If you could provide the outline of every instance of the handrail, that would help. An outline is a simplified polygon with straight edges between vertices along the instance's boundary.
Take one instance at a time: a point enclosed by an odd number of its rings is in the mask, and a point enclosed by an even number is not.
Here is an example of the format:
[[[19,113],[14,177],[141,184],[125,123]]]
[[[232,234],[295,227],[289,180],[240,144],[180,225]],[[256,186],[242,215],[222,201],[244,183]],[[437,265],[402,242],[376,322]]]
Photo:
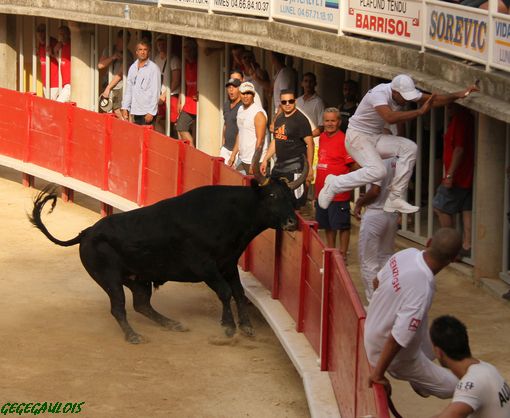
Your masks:
[[[77,108],[71,104],[66,104],[39,98],[33,95],[0,88],[0,161],[16,161],[14,168],[21,170],[30,166],[33,173],[71,188],[75,185],[85,185],[84,193],[99,190],[123,198],[123,202],[132,202],[132,207],[147,205],[202,185],[220,184],[227,185],[244,185],[250,180],[223,163],[223,159],[209,156],[181,141],[173,140],[146,127],[142,127],[101,114]],[[250,270],[295,319],[297,332],[303,332],[320,359],[320,369],[329,373],[342,416],[374,415],[384,418],[389,417],[386,398],[380,387],[368,388],[366,384],[370,370],[363,344],[364,310],[342,258],[337,250],[327,248],[317,232],[317,223],[304,220],[298,213],[299,230],[295,232],[267,230],[254,239],[240,261],[242,268]],[[347,384],[352,390],[345,390]]]

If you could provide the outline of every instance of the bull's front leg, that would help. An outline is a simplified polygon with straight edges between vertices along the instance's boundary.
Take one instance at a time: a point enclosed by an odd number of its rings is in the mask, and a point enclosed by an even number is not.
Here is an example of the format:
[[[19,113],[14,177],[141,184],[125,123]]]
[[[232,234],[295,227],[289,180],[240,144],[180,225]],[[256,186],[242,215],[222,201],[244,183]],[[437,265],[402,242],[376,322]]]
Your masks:
[[[221,324],[225,329],[225,333],[228,337],[232,337],[236,331],[236,327],[231,308],[232,291],[229,285],[215,266],[208,272],[205,282],[215,292],[222,303],[223,308],[222,315]]]

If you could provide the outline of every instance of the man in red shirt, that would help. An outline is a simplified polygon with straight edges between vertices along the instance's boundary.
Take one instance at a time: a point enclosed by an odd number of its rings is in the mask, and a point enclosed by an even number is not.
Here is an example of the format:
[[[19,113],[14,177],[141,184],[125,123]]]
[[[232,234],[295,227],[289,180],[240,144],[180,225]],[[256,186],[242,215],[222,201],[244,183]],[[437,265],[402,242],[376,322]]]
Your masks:
[[[347,152],[345,146],[345,135],[340,129],[341,117],[340,112],[337,108],[331,107],[324,110],[323,118],[324,132],[320,134],[319,141],[318,159],[315,186],[315,196],[317,197],[323,187],[326,176],[330,174],[337,175],[346,174],[350,172],[353,165],[354,161]],[[350,203],[351,191],[336,194],[332,203],[324,210],[316,203],[316,219],[319,224],[319,228],[325,229],[327,244],[330,247],[336,247],[336,242],[337,233],[339,230],[340,242],[340,251],[346,260],[350,236]]]
[[[61,89],[56,100],[59,102],[69,102],[71,97],[71,40],[69,27],[63,25],[58,28],[59,40],[54,49],[55,56],[58,57],[60,52]]]
[[[190,132],[195,131],[195,127],[197,111],[198,92],[197,87],[197,46],[196,41],[188,37],[184,42],[185,65],[184,69],[185,73],[185,102],[180,104],[181,107],[179,116],[176,123],[176,129],[178,133],[179,139],[185,140],[189,140],[191,145],[195,146],[194,139]]]
[[[473,116],[469,110],[453,102],[449,107],[451,119],[444,137],[443,153],[444,171],[444,177],[433,200],[433,207],[439,218],[440,227],[453,227],[453,216],[457,213],[462,212],[463,236],[463,243],[460,257],[470,257],[471,249],[472,190],[474,167],[474,121]]]
[[[41,65],[41,80],[43,85],[44,97],[54,100],[58,97],[59,78],[58,71],[58,63],[53,51],[57,43],[56,39],[52,37],[49,38],[49,45],[46,44],[46,24],[39,24],[36,29],[38,40],[38,55]],[[46,85],[46,55],[47,53],[50,60],[50,75],[49,80],[50,88],[48,89]]]

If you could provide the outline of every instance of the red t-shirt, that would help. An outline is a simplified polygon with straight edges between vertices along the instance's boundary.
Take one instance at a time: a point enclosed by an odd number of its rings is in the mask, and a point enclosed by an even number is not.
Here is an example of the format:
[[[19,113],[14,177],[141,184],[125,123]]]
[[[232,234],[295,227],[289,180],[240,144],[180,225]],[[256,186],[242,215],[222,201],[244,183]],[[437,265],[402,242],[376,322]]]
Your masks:
[[[50,56],[50,88],[58,88],[59,83],[58,74],[58,63],[56,58]],[[46,49],[45,45],[40,43],[38,52],[39,58],[41,65],[41,80],[44,87],[46,87]],[[53,50],[57,42],[55,38],[50,38],[50,46]]]
[[[67,43],[62,45],[61,54],[61,66],[62,86],[64,86],[71,83],[71,44]]]
[[[192,98],[197,95],[197,62],[191,63],[186,60],[185,67],[185,84],[186,88],[185,97],[185,103],[182,110],[192,115],[197,115],[197,101]]]
[[[352,158],[347,152],[345,146],[345,134],[340,130],[331,136],[325,132],[321,133],[319,140],[317,171],[315,183],[315,192],[316,198],[323,187],[326,176],[330,174],[338,175],[350,173],[348,165],[354,162]],[[333,200],[336,201],[346,201],[350,199],[351,193],[349,190],[348,192],[337,194]]]
[[[463,188],[471,188],[473,183],[474,163],[474,122],[473,117],[469,111],[463,109],[453,116],[448,126],[447,131],[444,136],[444,144],[443,157],[445,169],[445,173],[448,173],[452,160],[453,152],[455,147],[461,147],[464,149],[460,164],[456,170],[453,177],[453,186]]]

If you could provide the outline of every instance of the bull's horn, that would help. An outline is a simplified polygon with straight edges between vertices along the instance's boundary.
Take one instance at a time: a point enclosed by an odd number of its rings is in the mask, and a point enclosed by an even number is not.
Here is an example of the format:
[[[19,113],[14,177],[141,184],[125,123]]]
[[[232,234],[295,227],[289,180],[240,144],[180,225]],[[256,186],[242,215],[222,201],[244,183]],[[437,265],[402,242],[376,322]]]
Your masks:
[[[288,186],[291,190],[295,190],[296,189],[304,183],[308,175],[309,167],[308,162],[306,157],[304,157],[304,165],[303,170],[301,174],[296,180],[289,182]]]
[[[261,146],[260,146],[256,149],[252,159],[252,164],[251,164],[253,172],[255,178],[261,186],[263,186],[267,184],[268,180],[260,171],[260,159],[262,152],[263,147]]]

